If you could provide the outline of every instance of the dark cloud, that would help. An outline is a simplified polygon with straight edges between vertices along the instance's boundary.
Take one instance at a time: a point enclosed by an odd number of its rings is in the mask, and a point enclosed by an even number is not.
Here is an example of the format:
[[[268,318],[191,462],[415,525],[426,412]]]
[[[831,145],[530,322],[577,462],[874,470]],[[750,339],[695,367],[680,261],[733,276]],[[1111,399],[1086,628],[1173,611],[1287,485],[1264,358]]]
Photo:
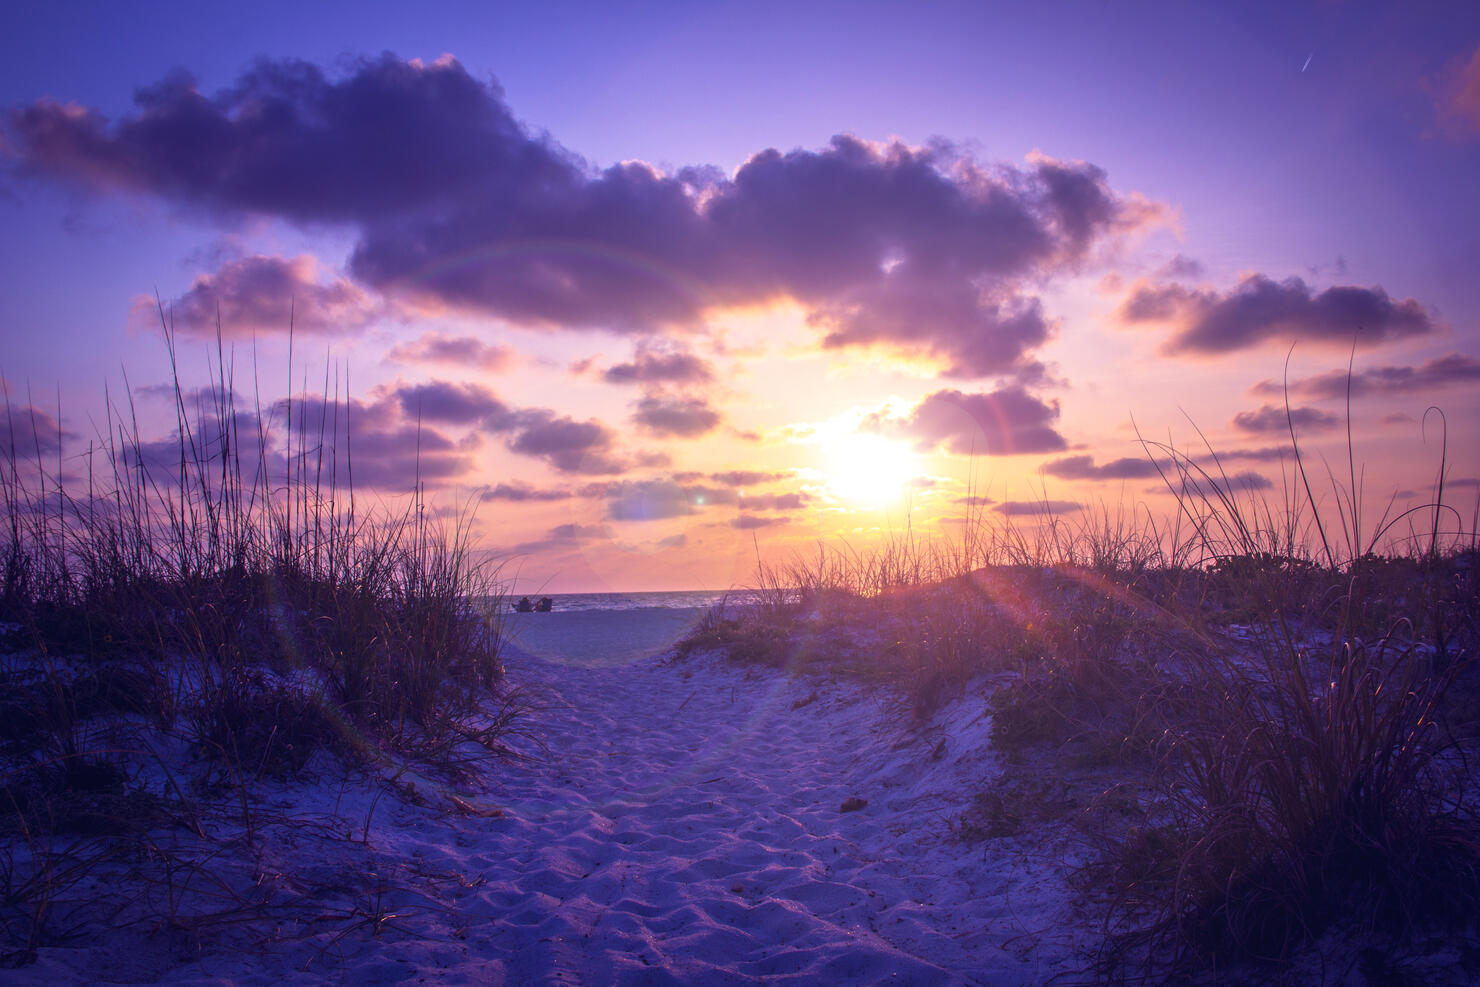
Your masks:
[[[1454,138],[1469,138],[1480,132],[1480,44],[1473,51],[1454,59],[1437,75],[1425,81],[1425,88],[1434,99],[1440,124],[1444,131]]]
[[[1066,514],[1083,510],[1082,505],[1076,502],[1055,500],[1043,500],[1041,501],[1009,501],[998,504],[992,509],[1006,516],[1042,516]]]
[[[519,484],[508,484],[500,483],[482,493],[482,500],[499,500],[513,502],[544,502],[566,500],[573,496],[570,491],[557,489],[538,489]]]
[[[1219,460],[1230,461],[1279,462],[1291,457],[1290,447],[1276,446],[1277,447],[1241,448],[1229,450],[1219,450],[1217,454]]]
[[[271,409],[271,422],[287,429],[290,410],[295,459],[301,460],[310,475],[321,474],[326,484],[332,475],[341,488],[352,480],[354,487],[397,492],[410,492],[418,481],[434,488],[469,478],[477,464],[468,446],[457,442],[425,421],[419,424],[405,416],[398,401],[388,400],[366,403],[356,399],[345,401],[310,395],[277,402]]]
[[[1267,404],[1255,411],[1237,413],[1232,422],[1233,426],[1242,431],[1255,434],[1288,432],[1291,424],[1297,429],[1317,431],[1333,428],[1342,424],[1343,419],[1339,416],[1308,407],[1287,408]]]
[[[350,333],[364,328],[380,314],[383,307],[351,280],[341,277],[323,278],[318,262],[307,254],[290,259],[274,256],[252,256],[228,261],[213,273],[199,276],[185,294],[166,304],[166,314],[174,329],[199,335],[214,335],[219,324],[224,336],[245,336],[254,332],[286,334],[291,327],[297,333]],[[134,301],[132,319],[135,325],[157,324],[159,317],[155,298],[140,295]]]
[[[695,384],[706,383],[714,379],[713,369],[708,362],[691,353],[679,351],[664,352],[645,345],[639,347],[633,361],[610,366],[601,375],[608,383],[661,384]]]
[[[1430,360],[1419,366],[1380,366],[1350,374],[1350,393],[1354,396],[1426,392],[1452,385],[1480,381],[1480,360],[1461,353],[1450,354]],[[1348,392],[1348,371],[1333,370],[1326,373],[1289,382],[1288,390],[1291,395],[1315,399],[1344,398]],[[1266,379],[1250,389],[1256,394],[1280,396],[1286,391],[1285,384]]]
[[[665,437],[693,438],[708,433],[719,425],[722,417],[702,398],[650,394],[637,401],[632,419],[637,425],[652,434]]]
[[[772,494],[749,494],[741,496],[739,503],[743,509],[752,510],[793,511],[803,508],[811,499],[804,491]]]
[[[410,342],[394,346],[387,356],[388,360],[404,363],[440,364],[479,369],[485,372],[498,372],[508,368],[514,357],[514,350],[508,346],[486,343],[470,336],[450,336],[436,332],[428,332]]]
[[[16,405],[6,401],[4,408],[4,417],[0,419],[0,458],[10,462],[35,458],[39,455],[49,468],[54,468],[56,455],[63,441],[76,438],[76,434],[61,427],[56,418],[33,405]]]
[[[410,419],[460,425],[483,423],[491,431],[506,427],[514,421],[514,413],[487,388],[477,384],[432,381],[424,384],[399,386],[394,390],[393,396],[400,406],[404,415]]]
[[[1097,466],[1090,455],[1075,455],[1052,461],[1043,467],[1043,473],[1063,479],[1092,479],[1103,480],[1152,478],[1160,475],[1157,464],[1149,459],[1136,457],[1122,457]]]
[[[740,470],[709,473],[708,477],[711,481],[729,486],[750,486],[787,479],[792,475],[790,471],[771,472]]]
[[[1353,340],[1369,344],[1430,333],[1440,328],[1430,311],[1413,299],[1394,300],[1380,287],[1337,286],[1317,292],[1298,277],[1277,282],[1263,275],[1252,273],[1227,293],[1139,281],[1117,311],[1118,319],[1125,324],[1157,323],[1172,326],[1174,334],[1164,347],[1170,353],[1217,354],[1246,348],[1271,339],[1325,342],[1349,346]]]
[[[596,328],[637,333],[694,325],[710,309],[790,298],[809,309],[828,346],[876,346],[940,360],[950,374],[965,377],[1042,371],[1029,355],[1053,330],[1032,291],[1056,274],[1075,268],[1104,242],[1160,219],[1160,208],[1113,192],[1099,167],[1034,155],[1023,165],[983,165],[944,141],[922,148],[839,135],[821,150],[759,151],[730,178],[709,167],[663,172],[637,161],[599,169],[514,120],[496,84],[475,79],[454,59],[403,62],[389,54],[352,63],[338,79],[298,60],[260,61],[230,88],[208,97],[179,72],[136,93],[134,111],[112,123],[90,110],[43,101],[9,110],[5,141],[20,171],[90,186],[148,193],[216,213],[267,215],[307,225],[343,223],[357,235],[349,270],[361,283],[404,298],[479,312],[528,326]]]
[[[1243,471],[1232,475],[1228,478],[1229,484],[1235,489],[1242,489],[1251,491],[1271,489],[1273,485],[1271,481],[1262,475],[1252,471]]]
[[[531,555],[558,550],[575,548],[589,541],[606,538],[609,533],[605,527],[598,525],[584,525],[572,523],[552,527],[544,538],[520,543],[508,550],[514,555]]]
[[[993,498],[987,496],[975,495],[970,495],[962,497],[954,498],[953,503],[964,506],[971,507],[982,507],[994,505],[998,502]]]
[[[650,521],[697,514],[703,507],[735,503],[735,494],[731,491],[683,484],[670,479],[630,481],[609,484],[603,492],[607,499],[606,516],[610,521]]]
[[[941,447],[952,453],[966,455],[1005,455],[1058,451],[1066,448],[1066,442],[1051,424],[1060,416],[1057,403],[1047,404],[1019,387],[1010,386],[987,393],[965,393],[955,390],[943,390],[930,394],[902,419],[876,413],[865,418],[859,429],[889,436],[910,439],[921,452]]]
[[[1202,276],[1205,270],[1203,264],[1195,259],[1181,254],[1177,254],[1156,272],[1156,278],[1168,280],[1186,278],[1198,278]]]
[[[490,427],[497,431],[512,429],[515,433],[506,443],[511,451],[543,460],[560,472],[594,475],[623,473],[631,464],[617,453],[615,435],[608,427],[594,420],[581,422],[547,409],[527,409],[490,423]]]
[[[763,517],[748,515],[741,515],[727,522],[731,527],[741,530],[753,530],[787,523],[787,518]]]

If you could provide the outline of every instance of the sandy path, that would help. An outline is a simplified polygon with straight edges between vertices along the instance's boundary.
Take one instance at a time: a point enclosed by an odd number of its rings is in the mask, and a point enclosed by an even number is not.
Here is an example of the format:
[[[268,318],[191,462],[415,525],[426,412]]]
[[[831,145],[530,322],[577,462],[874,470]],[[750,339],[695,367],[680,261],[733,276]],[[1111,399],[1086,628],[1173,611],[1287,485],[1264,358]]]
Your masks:
[[[1016,859],[988,859],[983,851],[951,840],[948,823],[994,767],[986,751],[984,706],[979,700],[954,703],[943,720],[922,731],[907,731],[878,697],[844,684],[825,687],[764,670],[746,673],[713,660],[666,667],[651,661],[616,667],[580,667],[515,653],[510,675],[543,691],[546,705],[535,724],[551,755],[501,770],[490,797],[506,814],[465,828],[457,846],[422,845],[430,866],[454,867],[487,880],[458,903],[459,910],[499,920],[471,922],[465,942],[487,978],[501,972],[509,983],[720,983],[767,982],[1024,983],[1045,980],[1069,961],[1064,924],[1066,904],[1058,879]],[[839,811],[854,796],[869,802],[861,811]]]
[[[761,669],[743,670],[712,656],[670,665],[652,657],[692,614],[574,613],[531,621],[508,657],[510,680],[541,700],[526,724],[545,749],[526,759],[488,764],[470,790],[405,775],[399,793],[325,758],[315,780],[264,785],[262,827],[245,841],[228,807],[210,822],[216,837],[194,882],[210,892],[217,870],[246,897],[261,874],[273,907],[242,924],[207,921],[197,939],[189,923],[121,927],[47,948],[17,982],[590,984],[897,983],[1041,984],[1083,966],[1082,956],[1097,940],[1095,924],[1075,914],[1052,846],[1011,839],[967,846],[950,832],[971,797],[998,774],[982,689],[950,704],[929,724],[914,724],[877,691]],[[868,803],[855,811],[840,811],[855,797]]]

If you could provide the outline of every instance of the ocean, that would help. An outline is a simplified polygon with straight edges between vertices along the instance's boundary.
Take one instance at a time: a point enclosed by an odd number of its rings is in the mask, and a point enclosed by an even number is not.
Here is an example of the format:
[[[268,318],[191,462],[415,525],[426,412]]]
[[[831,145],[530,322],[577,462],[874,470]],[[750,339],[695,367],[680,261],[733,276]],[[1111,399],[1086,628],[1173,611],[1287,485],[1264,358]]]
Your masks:
[[[547,596],[552,600],[554,612],[626,611],[652,609],[709,609],[720,603],[743,605],[754,601],[757,594],[749,590],[712,591],[708,590],[684,591],[615,593],[528,593],[532,603]],[[511,610],[522,594],[504,597],[505,609]]]
[[[512,610],[519,597],[504,598],[501,609],[502,623],[511,651],[561,663],[586,666],[607,666],[627,664],[671,650],[707,612],[720,603],[743,605],[756,600],[752,591],[686,591],[668,592],[572,594],[529,594],[532,602],[549,595],[553,605],[549,613],[519,613]]]

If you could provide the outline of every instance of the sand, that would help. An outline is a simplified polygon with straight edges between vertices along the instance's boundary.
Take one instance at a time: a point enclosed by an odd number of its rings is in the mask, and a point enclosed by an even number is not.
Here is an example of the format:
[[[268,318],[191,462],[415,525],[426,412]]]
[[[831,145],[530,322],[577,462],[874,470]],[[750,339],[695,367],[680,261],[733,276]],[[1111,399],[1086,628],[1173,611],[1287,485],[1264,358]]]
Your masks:
[[[262,821],[237,880],[272,881],[278,907],[272,928],[135,929],[47,950],[21,975],[43,982],[106,978],[169,983],[422,982],[511,984],[1040,983],[1081,968],[1098,937],[1092,921],[1076,913],[1053,840],[962,843],[952,831],[968,801],[1001,770],[988,741],[990,718],[979,688],[919,725],[888,695],[851,684],[731,666],[715,655],[674,663],[660,653],[694,614],[638,612],[533,615],[516,622],[509,677],[539,707],[526,718],[525,757],[488,764],[458,788],[404,775],[392,792],[321,762],[317,784],[281,784],[262,792],[280,818]]]

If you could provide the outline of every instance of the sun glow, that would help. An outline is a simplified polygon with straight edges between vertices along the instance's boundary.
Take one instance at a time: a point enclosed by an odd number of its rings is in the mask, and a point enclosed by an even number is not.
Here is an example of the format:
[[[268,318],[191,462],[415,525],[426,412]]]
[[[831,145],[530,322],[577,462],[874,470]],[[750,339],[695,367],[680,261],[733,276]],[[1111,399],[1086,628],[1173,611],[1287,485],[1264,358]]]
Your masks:
[[[918,472],[915,456],[907,443],[885,439],[879,436],[850,433],[829,437],[825,444],[823,469],[827,477],[827,488],[836,498],[860,507],[876,507],[901,499],[909,482]]]

